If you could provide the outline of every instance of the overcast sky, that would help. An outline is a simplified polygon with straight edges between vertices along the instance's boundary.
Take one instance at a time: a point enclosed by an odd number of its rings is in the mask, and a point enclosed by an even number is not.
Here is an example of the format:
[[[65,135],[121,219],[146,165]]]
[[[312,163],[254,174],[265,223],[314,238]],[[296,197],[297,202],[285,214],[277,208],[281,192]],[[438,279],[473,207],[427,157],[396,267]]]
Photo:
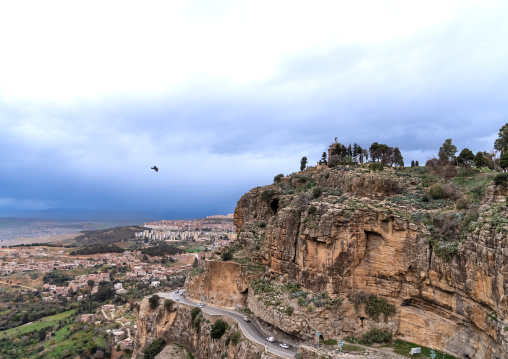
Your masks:
[[[368,147],[375,141],[400,148],[406,164],[418,159],[421,164],[436,154],[444,139],[451,138],[460,151],[466,146],[474,152],[492,149],[500,127],[508,122],[508,1],[409,1],[405,0],[289,1],[207,1],[21,1],[0,2],[0,215],[13,215],[22,210],[47,210],[57,208],[121,211],[156,218],[192,218],[232,212],[240,196],[252,188],[271,183],[275,175],[298,171],[301,157],[306,155],[312,165],[334,140]],[[158,165],[158,174],[149,168]]]

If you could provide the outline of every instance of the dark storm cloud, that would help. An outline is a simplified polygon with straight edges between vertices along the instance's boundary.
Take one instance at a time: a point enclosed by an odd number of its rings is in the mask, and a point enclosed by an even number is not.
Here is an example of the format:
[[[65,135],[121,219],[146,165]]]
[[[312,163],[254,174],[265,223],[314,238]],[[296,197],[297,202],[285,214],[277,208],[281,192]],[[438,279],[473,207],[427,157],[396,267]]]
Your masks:
[[[269,183],[276,174],[296,171],[304,154],[313,165],[336,136],[343,143],[357,143],[367,148],[375,141],[399,147],[407,163],[414,159],[423,163],[437,152],[444,139],[451,138],[459,150],[468,146],[472,151],[491,150],[499,128],[508,122],[508,70],[508,30],[504,17],[505,12],[485,10],[474,14],[464,13],[450,21],[412,34],[374,42],[361,41],[341,42],[284,54],[270,76],[250,81],[228,81],[221,77],[196,76],[180,87],[144,97],[133,94],[113,94],[92,100],[80,99],[66,105],[0,101],[0,207],[35,208],[75,207],[93,209],[134,210],[162,218],[193,217],[232,211],[238,198],[252,187]],[[158,174],[149,169],[154,164],[160,168]]]

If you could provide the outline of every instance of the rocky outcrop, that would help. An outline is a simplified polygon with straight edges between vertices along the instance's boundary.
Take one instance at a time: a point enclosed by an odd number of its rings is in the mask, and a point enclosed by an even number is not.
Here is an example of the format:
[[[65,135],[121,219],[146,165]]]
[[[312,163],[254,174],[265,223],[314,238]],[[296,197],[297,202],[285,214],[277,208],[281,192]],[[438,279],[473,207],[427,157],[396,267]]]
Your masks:
[[[259,274],[253,274],[249,272],[247,267],[233,261],[207,260],[203,272],[194,276],[188,278],[185,283],[186,296],[191,300],[198,302],[206,302],[218,307],[233,309],[238,305],[244,307],[246,302],[248,285],[253,278],[259,277]]]
[[[359,337],[374,328],[390,331],[397,338],[440,350],[463,358],[508,358],[508,214],[506,204],[507,186],[490,184],[485,190],[474,188],[474,198],[456,205],[452,200],[430,200],[427,179],[389,170],[374,173],[365,168],[342,167],[294,174],[283,178],[277,183],[249,191],[238,202],[234,217],[238,239],[230,248],[234,254],[234,261],[222,261],[217,255],[206,262],[202,272],[187,279],[185,286],[187,298],[208,303],[221,307],[233,308],[239,305],[250,309],[255,319],[268,333],[292,342],[311,343],[316,340],[317,330],[325,338]],[[160,307],[151,311],[145,301],[141,306],[138,323],[139,340],[137,346],[139,350],[159,335],[186,346],[199,358],[225,355],[229,358],[263,357],[261,350],[245,339],[235,346],[226,345],[225,339],[214,341],[207,335],[207,322],[202,322],[198,331],[194,329],[188,309],[178,303],[171,313]],[[466,196],[455,184],[446,184],[458,194]],[[302,355],[315,356],[312,348]],[[488,176],[478,180],[488,184]]]
[[[480,217],[469,224],[469,230],[460,241],[443,245],[443,251],[450,249],[450,257],[439,256],[429,240],[431,227],[419,220],[417,215],[455,210],[452,208],[434,209],[411,204],[397,205],[397,200],[405,196],[409,199],[419,184],[418,179],[386,173],[375,174],[362,170],[333,170],[329,169],[309,175],[299,174],[284,178],[280,183],[252,190],[239,199],[235,214],[239,242],[246,248],[252,248],[256,239],[253,229],[265,224],[261,250],[252,256],[259,262],[269,267],[265,277],[284,283],[296,282],[311,295],[323,292],[329,297],[343,299],[340,308],[332,310],[316,307],[311,313],[297,305],[295,300],[281,304],[296,307],[293,315],[286,315],[274,305],[266,302],[266,298],[249,293],[248,305],[256,317],[273,330],[303,341],[311,339],[318,328],[325,337],[359,336],[374,327],[389,329],[398,338],[442,350],[458,357],[483,358],[508,358],[508,308],[506,294],[508,290],[508,240],[507,213],[505,204],[506,188],[493,186],[488,187],[480,209]],[[372,319],[365,311],[365,302],[355,303],[348,299],[357,293],[374,294],[395,306],[395,313],[385,321]],[[322,190],[321,196],[313,196],[312,189],[318,187]]]
[[[164,337],[167,343],[177,343],[190,349],[193,355],[198,358],[223,359],[242,359],[246,358],[261,359],[275,358],[265,353],[263,346],[255,344],[241,336],[238,343],[234,344],[228,338],[233,332],[240,330],[233,320],[226,317],[231,329],[219,339],[211,339],[210,332],[211,325],[221,316],[210,316],[204,313],[198,315],[202,318],[197,329],[191,318],[191,307],[178,303],[173,304],[172,310],[164,309],[164,299],[160,299],[158,307],[152,310],[146,298],[140,305],[138,316],[138,334],[133,355],[134,359],[143,359],[143,351],[145,347],[157,338]]]

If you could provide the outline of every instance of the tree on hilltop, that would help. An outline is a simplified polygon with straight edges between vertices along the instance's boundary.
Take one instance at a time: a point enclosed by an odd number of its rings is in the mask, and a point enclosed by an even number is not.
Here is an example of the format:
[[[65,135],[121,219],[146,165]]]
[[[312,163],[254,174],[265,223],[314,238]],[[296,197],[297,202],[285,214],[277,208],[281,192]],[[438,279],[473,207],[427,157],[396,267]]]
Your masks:
[[[454,158],[456,151],[457,153],[457,148],[456,146],[452,144],[452,139],[446,139],[442,146],[440,147],[439,151],[438,156],[441,161],[448,162],[453,162],[455,158]]]
[[[307,165],[307,158],[305,155],[301,160],[300,171],[304,171]]]
[[[468,166],[474,161],[475,157],[474,153],[470,150],[468,148],[464,148],[459,155],[457,159],[458,159],[459,164],[464,164],[464,165]]]
[[[496,139],[494,144],[494,148],[499,151],[503,154],[508,148],[508,123],[506,124],[500,128],[498,135],[498,139]]]
[[[394,151],[393,149],[393,157],[392,161],[395,165],[400,167],[404,167],[404,164],[403,157],[398,147],[395,147]]]
[[[508,169],[508,151],[504,152],[500,159],[500,166],[504,171],[507,167]]]
[[[488,165],[488,161],[485,157],[483,153],[484,152],[479,151],[474,158],[474,160],[475,166],[479,168],[484,167]]]

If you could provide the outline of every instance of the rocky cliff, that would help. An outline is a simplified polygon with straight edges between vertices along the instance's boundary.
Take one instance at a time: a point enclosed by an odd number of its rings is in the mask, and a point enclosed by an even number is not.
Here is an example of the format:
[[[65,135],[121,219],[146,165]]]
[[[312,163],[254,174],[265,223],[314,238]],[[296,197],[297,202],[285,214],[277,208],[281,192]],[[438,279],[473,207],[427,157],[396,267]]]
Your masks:
[[[302,341],[313,340],[317,329],[327,338],[359,336],[373,328],[387,329],[400,339],[443,350],[458,357],[483,358],[508,358],[507,270],[508,253],[506,187],[492,183],[492,175],[470,173],[449,183],[427,172],[397,172],[390,170],[371,172],[367,169],[344,167],[291,175],[272,185],[251,190],[238,201],[234,216],[241,248],[249,253],[254,262],[267,266],[264,283],[254,282],[247,292],[247,304],[261,322],[278,334]]]
[[[200,312],[193,321],[191,310],[193,308],[175,302],[170,309],[164,307],[164,298],[160,298],[157,308],[151,309],[147,298],[140,305],[138,316],[138,334],[133,355],[134,359],[143,358],[143,350],[156,338],[165,338],[167,343],[177,343],[187,348],[198,358],[223,359],[241,359],[245,358],[274,359],[271,355],[264,353],[262,346],[257,346],[243,337],[243,335],[234,321],[229,319],[229,328],[220,339],[212,339],[210,335],[210,329],[212,325],[221,316],[211,316]]]
[[[359,338],[374,329],[386,330],[396,338],[441,350],[460,358],[508,358],[508,239],[507,186],[493,182],[494,174],[484,174],[466,170],[453,180],[445,180],[423,168],[375,172],[365,168],[336,167],[317,171],[306,171],[283,177],[276,183],[249,191],[238,202],[235,214],[238,240],[225,249],[231,256],[216,253],[204,266],[187,279],[186,294],[189,298],[222,307],[234,308],[239,303],[272,335],[302,344],[315,342],[318,330],[322,339],[353,337]],[[226,349],[195,332],[188,313],[179,307],[174,314],[148,311],[144,302],[140,315],[140,349],[148,339],[163,336],[189,347],[201,358],[204,353]],[[251,356],[236,356],[235,348],[227,351],[230,358]]]

